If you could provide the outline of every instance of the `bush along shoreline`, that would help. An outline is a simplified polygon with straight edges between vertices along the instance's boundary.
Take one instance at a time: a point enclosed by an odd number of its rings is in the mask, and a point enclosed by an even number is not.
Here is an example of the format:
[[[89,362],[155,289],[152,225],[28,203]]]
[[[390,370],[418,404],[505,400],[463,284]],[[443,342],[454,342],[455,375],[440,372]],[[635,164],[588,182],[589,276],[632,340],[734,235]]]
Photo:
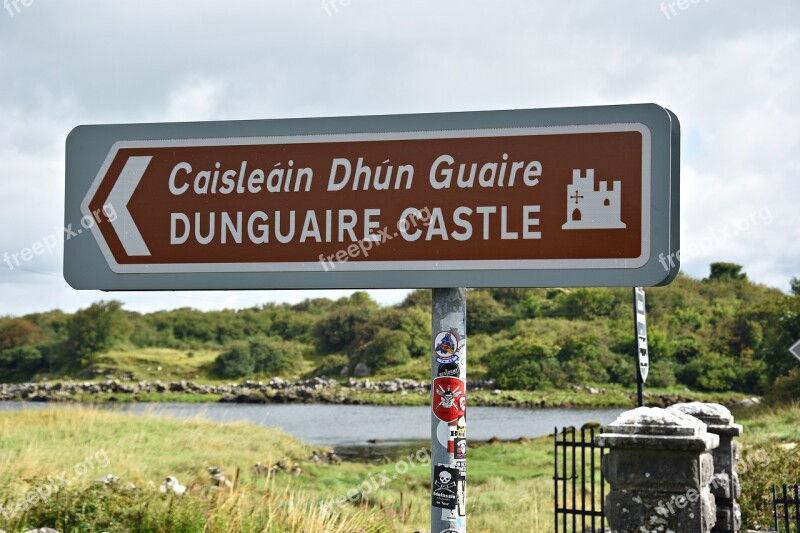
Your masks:
[[[327,404],[424,406],[430,403],[430,382],[407,379],[397,379],[381,381],[349,379],[343,382],[322,377],[293,381],[276,377],[265,381],[246,380],[238,383],[204,384],[186,380],[166,382],[156,381],[127,381],[123,380],[36,382],[13,384],[0,384],[0,401],[59,402],[71,403],[156,402],[160,401],[240,403],[244,404],[323,403]],[[555,407],[630,407],[636,394],[632,391],[575,385],[565,390],[543,391],[500,390],[494,380],[475,380],[468,383],[470,405],[479,406],[534,408]],[[647,405],[657,406],[693,400],[714,401],[728,405],[757,400],[747,399],[746,395],[731,393],[712,395],[687,391],[656,391],[647,393]]]

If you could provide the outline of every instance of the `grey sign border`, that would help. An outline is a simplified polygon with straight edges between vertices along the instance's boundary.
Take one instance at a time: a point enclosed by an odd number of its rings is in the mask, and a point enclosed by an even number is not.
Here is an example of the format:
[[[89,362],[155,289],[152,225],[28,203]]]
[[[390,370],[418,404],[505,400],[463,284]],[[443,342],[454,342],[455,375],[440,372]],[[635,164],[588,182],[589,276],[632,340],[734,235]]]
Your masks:
[[[571,268],[462,270],[458,269],[398,270],[288,272],[204,272],[156,273],[145,270],[139,273],[116,273],[111,270],[97,241],[91,238],[73,238],[65,244],[64,277],[75,289],[126,290],[300,289],[453,287],[651,286],[666,283],[677,274],[677,268],[665,272],[657,254],[675,252],[678,241],[678,198],[673,196],[679,185],[679,156],[675,147],[680,128],[674,114],[652,103],[617,106],[351,117],[209,122],[78,126],[68,135],[66,151],[65,224],[73,223],[82,217],[81,204],[114,144],[123,141],[145,141],[316,135],[352,135],[397,132],[464,130],[505,130],[515,128],[535,128],[624,124],[642,124],[650,131],[651,147],[650,255],[646,263],[640,266],[622,265],[618,268]]]

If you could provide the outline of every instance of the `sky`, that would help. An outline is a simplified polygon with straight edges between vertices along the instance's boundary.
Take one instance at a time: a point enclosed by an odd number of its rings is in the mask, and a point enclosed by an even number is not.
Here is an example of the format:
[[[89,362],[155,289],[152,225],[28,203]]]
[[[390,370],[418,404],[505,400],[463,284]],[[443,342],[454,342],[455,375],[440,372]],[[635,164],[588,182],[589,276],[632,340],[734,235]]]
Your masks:
[[[0,11],[0,256],[50,241],[63,230],[65,138],[78,124],[253,119],[510,109],[655,102],[676,112],[682,123],[681,208],[682,271],[694,277],[705,277],[713,260],[741,263],[751,280],[788,291],[790,278],[800,275],[800,2],[796,0],[745,1],[741,0],[495,0],[488,2],[441,0],[262,0],[219,2],[203,0],[81,0],[7,0]],[[57,244],[14,269],[0,262],[0,315],[17,315],[59,308],[70,312],[101,299],[120,299],[128,309],[144,312],[185,306],[207,309],[248,307],[269,302],[297,302],[309,297],[347,295],[352,291],[262,291],[110,293],[72,290],[62,278],[63,247]],[[407,290],[369,291],[382,305],[400,302]]]

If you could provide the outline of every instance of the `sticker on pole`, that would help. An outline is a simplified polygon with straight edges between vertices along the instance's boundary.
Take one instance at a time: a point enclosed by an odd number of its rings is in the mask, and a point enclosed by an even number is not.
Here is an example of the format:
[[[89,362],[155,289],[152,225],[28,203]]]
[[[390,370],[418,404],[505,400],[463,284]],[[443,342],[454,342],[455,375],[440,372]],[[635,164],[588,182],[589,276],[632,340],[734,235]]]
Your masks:
[[[461,460],[466,459],[467,453],[467,443],[466,439],[455,439],[454,444],[454,458],[457,460]]]
[[[463,416],[466,410],[466,388],[464,382],[458,379],[447,377],[439,377],[434,380],[433,385],[433,412],[437,418],[445,422],[452,422]]]
[[[449,465],[439,464],[434,467],[434,482],[432,492],[432,506],[444,509],[455,510],[457,503],[457,487],[459,475],[458,467]]]
[[[458,360],[459,339],[454,334],[448,331],[440,331],[436,336],[434,342],[434,351],[438,362],[442,364],[453,363]]]
[[[456,378],[460,377],[461,371],[460,366],[456,363],[448,363],[444,364],[441,364],[438,366],[437,377],[452,377]]]

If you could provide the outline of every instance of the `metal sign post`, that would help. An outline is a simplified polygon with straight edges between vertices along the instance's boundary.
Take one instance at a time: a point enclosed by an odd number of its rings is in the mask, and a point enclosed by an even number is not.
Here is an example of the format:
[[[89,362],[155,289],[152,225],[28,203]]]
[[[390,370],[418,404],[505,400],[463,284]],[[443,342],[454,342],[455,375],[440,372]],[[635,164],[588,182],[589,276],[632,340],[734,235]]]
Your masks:
[[[643,287],[636,287],[633,292],[634,308],[634,318],[638,367],[637,374],[637,390],[638,406],[644,406],[644,384],[647,378],[649,369],[649,353],[647,335],[645,300],[645,295]]]
[[[448,288],[444,289],[433,289],[432,310],[433,341],[432,346],[432,403],[431,426],[431,533],[466,533],[466,527],[466,395],[467,391],[466,370],[467,366],[466,313],[466,288]]]

